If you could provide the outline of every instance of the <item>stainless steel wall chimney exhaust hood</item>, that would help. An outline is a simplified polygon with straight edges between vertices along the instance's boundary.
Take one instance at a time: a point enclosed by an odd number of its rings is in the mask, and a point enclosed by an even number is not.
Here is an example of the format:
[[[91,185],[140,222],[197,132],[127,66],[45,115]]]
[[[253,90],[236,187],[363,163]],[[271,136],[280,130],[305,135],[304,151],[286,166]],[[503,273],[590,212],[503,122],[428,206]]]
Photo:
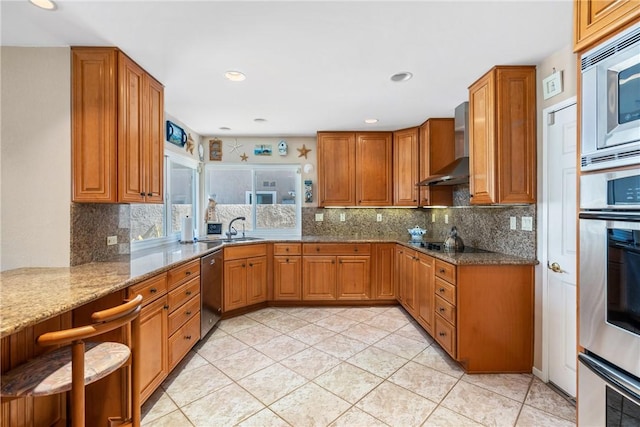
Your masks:
[[[468,115],[468,102],[464,102],[455,108],[454,122],[455,142],[455,160],[451,163],[436,172],[418,184],[419,186],[450,185],[455,185],[464,184],[469,182],[469,143],[467,131]]]

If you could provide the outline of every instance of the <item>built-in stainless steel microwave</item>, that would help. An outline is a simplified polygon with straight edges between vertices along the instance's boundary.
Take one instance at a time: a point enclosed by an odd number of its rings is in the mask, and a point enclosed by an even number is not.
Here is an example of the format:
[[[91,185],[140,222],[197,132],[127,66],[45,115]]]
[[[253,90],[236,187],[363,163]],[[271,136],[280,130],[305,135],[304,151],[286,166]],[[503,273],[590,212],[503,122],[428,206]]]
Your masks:
[[[581,96],[581,167],[584,171],[640,164],[640,22],[581,56]]]

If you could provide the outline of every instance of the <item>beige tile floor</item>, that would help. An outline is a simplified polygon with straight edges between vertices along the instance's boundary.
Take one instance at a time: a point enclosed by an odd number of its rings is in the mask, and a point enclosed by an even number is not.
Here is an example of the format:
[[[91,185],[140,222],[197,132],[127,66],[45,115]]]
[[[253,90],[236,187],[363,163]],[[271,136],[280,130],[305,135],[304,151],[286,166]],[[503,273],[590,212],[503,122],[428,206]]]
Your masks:
[[[268,308],[220,322],[217,328],[198,344],[143,406],[143,425],[150,426],[479,426],[575,426],[576,408],[541,381],[529,374],[466,375],[450,357],[398,306],[392,307],[308,308]]]

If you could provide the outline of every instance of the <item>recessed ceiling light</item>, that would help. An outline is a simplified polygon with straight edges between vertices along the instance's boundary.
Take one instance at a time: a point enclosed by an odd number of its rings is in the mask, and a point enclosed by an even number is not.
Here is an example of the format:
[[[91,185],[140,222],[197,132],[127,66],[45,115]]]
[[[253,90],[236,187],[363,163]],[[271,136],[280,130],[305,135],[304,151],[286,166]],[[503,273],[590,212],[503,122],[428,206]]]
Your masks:
[[[29,0],[32,4],[40,8],[47,10],[54,10],[56,9],[56,5],[53,1],[49,0]]]
[[[225,76],[228,80],[236,82],[243,81],[246,79],[246,75],[239,71],[235,71],[231,70],[232,71],[226,71]]]
[[[413,74],[410,72],[400,72],[391,76],[390,79],[395,82],[399,82],[406,81],[412,78]]]
[[[261,123],[267,122],[267,119],[263,118],[256,118],[255,117],[254,122]]]
[[[226,131],[231,130],[231,128],[224,126],[223,127],[219,127],[220,130]]]
[[[368,119],[365,119],[364,122],[368,124],[374,124],[378,122],[378,119],[372,118]]]

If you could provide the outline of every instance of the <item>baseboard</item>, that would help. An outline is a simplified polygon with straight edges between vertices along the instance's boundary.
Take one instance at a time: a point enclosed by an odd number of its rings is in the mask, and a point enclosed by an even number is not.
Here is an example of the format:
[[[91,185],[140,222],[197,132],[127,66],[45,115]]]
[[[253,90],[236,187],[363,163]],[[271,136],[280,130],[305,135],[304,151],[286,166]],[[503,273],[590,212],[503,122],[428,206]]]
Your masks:
[[[532,369],[532,374],[538,378],[542,381],[546,383],[548,380],[542,371],[534,367]]]

